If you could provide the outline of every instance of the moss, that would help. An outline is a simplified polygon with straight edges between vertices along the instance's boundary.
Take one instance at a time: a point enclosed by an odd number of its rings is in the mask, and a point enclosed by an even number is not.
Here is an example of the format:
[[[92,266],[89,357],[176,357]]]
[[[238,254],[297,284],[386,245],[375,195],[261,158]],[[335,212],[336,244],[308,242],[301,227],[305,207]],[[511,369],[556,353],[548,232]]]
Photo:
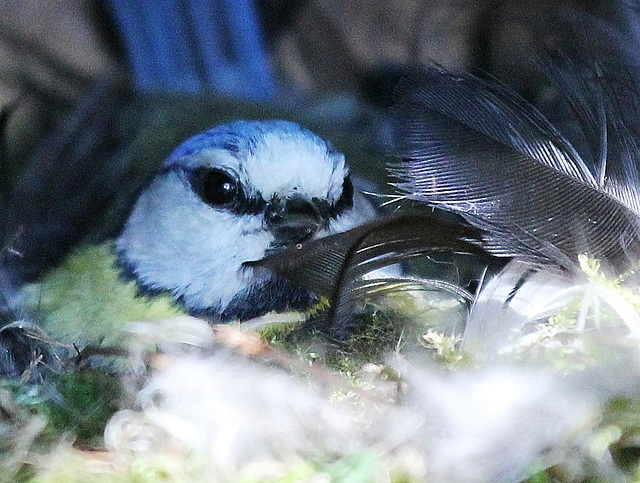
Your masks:
[[[316,469],[319,473],[327,475],[329,481],[339,483],[367,483],[375,481],[380,471],[380,459],[372,450],[366,450],[355,454],[343,456],[335,461],[320,466]]]
[[[18,390],[17,397],[22,405],[29,408],[33,413],[46,418],[47,424],[41,438],[48,444],[52,444],[60,440],[63,435],[72,435],[78,446],[88,448],[98,448],[103,446],[102,438],[105,426],[109,419],[119,408],[119,399],[122,393],[122,389],[119,377],[93,370],[79,370],[63,374],[51,375],[45,385],[40,386],[40,392],[29,396]]]

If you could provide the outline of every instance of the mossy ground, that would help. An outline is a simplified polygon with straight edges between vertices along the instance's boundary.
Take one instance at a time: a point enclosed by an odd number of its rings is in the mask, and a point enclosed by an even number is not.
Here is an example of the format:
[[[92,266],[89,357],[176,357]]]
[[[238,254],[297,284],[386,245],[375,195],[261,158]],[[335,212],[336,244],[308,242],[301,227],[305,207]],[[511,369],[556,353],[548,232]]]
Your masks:
[[[66,366],[65,371],[49,372],[43,383],[29,384],[16,380],[5,380],[2,389],[5,440],[2,481],[57,482],[93,481],[102,482],[207,481],[211,470],[203,460],[189,452],[172,453],[170,457],[124,463],[105,450],[103,434],[106,423],[114,413],[127,404],[128,390],[122,383],[129,380],[121,366],[95,364],[90,367]],[[291,324],[269,326],[248,337],[254,345],[257,336],[261,346],[244,351],[236,345],[232,349],[259,364],[284,366],[291,375],[317,384],[312,368],[339,378],[345,383],[333,395],[336,401],[351,400],[357,411],[362,392],[392,386],[398,390],[385,392],[386,403],[393,405],[402,392],[403,378],[389,361],[396,354],[417,358],[450,371],[474,366],[478,361],[460,349],[461,334],[456,324],[443,324],[442,314],[461,307],[442,306],[440,310],[430,309],[430,317],[413,317],[415,300],[400,299],[384,306],[377,300],[366,301],[358,310],[352,336],[339,342],[331,339],[326,331],[312,330]],[[605,453],[609,454],[616,467],[628,481],[640,481],[640,395],[613,398],[590,430],[589,453],[577,462],[559,463],[542,469],[532,460],[529,481],[533,483],[575,481],[607,481],[598,473],[595,461]],[[421,481],[420,473],[407,462],[387,458],[372,449],[343,455],[319,455],[315,458],[257,470],[253,467],[239,474],[238,481],[249,483],[267,481],[282,483],[297,481],[366,482],[389,481],[400,483]],[[531,344],[531,334],[527,334],[528,342],[510,353],[526,364],[537,358],[560,373],[571,373],[600,363],[602,349],[591,339],[592,331],[577,331],[574,323],[579,311],[570,300],[565,309],[547,321],[540,321],[535,330],[537,340]],[[622,281],[603,280],[596,265],[584,267],[590,277],[616,291],[632,303],[638,299],[638,293],[625,288]],[[158,355],[150,345],[144,358],[148,362]],[[58,458],[69,460],[69,464],[56,464]]]

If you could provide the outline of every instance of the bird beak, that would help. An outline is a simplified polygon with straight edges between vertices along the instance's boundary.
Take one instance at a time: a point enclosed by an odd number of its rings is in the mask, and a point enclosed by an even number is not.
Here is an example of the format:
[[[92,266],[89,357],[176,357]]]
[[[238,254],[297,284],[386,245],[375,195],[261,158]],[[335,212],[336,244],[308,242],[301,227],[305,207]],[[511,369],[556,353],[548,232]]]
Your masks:
[[[322,217],[318,208],[310,201],[298,196],[294,196],[283,200],[275,200],[269,204],[265,213],[265,223],[267,228],[273,235],[275,239],[273,243],[273,247],[278,248],[291,246],[309,240],[318,232],[322,225]]]

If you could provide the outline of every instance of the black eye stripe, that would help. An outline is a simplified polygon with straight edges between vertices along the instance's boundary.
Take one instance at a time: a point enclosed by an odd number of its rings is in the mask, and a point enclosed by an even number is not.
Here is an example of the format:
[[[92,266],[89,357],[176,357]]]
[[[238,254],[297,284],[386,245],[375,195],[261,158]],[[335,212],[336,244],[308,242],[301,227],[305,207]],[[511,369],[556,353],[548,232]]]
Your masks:
[[[193,190],[200,198],[206,204],[216,209],[222,209],[237,214],[258,214],[263,211],[266,203],[259,195],[256,199],[247,197],[240,182],[234,174],[222,169],[201,167],[188,173],[188,178]]]
[[[353,207],[353,203],[354,189],[352,181],[350,175],[346,175],[343,182],[342,193],[340,197],[335,204],[335,207],[338,212],[344,211]]]
[[[342,214],[343,212],[352,208],[353,206],[353,202],[354,188],[350,177],[348,174],[343,181],[342,193],[339,199],[335,202],[331,204],[325,199],[314,198],[312,201],[317,207],[323,218],[335,218]]]
[[[242,196],[242,190],[239,181],[229,173],[223,170],[215,169],[200,168],[193,171],[191,178],[191,184],[193,189],[205,203],[215,207],[229,204],[235,201]]]
[[[186,172],[187,178],[193,190],[203,202],[215,209],[220,209],[240,215],[247,214],[257,215],[263,212],[267,205],[267,201],[258,193],[256,197],[247,197],[240,182],[234,174],[223,169],[215,168],[200,167]],[[325,199],[315,198],[311,201],[315,204],[323,218],[335,218],[347,210],[353,208],[353,200],[354,188],[350,177],[348,174],[344,179],[340,198],[335,203],[330,203]]]

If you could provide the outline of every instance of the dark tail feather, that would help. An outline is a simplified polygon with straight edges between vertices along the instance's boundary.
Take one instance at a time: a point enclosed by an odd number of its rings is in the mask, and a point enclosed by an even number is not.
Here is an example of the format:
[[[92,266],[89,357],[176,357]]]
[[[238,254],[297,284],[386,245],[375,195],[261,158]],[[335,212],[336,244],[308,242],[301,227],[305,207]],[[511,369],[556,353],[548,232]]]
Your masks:
[[[266,268],[280,276],[291,280],[320,296],[328,296],[331,302],[330,315],[331,330],[335,333],[345,333],[344,325],[349,323],[354,295],[362,290],[362,285],[355,283],[362,275],[377,269],[394,264],[421,254],[445,251],[483,255],[484,251],[480,248],[482,233],[470,226],[448,222],[433,216],[401,215],[386,217],[338,234],[315,240],[248,264],[254,267]]]

